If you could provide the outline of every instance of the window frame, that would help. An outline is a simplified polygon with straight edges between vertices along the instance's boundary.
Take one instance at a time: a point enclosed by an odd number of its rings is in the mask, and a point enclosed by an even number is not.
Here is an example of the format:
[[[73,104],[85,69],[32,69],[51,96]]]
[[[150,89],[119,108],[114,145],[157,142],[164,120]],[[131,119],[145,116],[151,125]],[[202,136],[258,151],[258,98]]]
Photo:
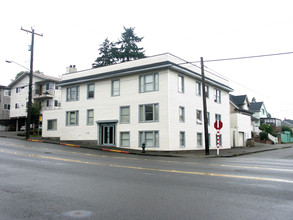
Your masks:
[[[87,109],[87,126],[91,126],[94,125],[94,109]],[[92,112],[92,116],[90,119],[89,115],[89,112]],[[92,117],[92,122],[90,122],[89,118],[90,120]]]
[[[196,123],[198,124],[202,124],[203,122],[203,117],[202,110],[196,110]],[[198,113],[200,117],[199,119],[198,117]]]
[[[57,119],[48,119],[47,122],[47,131],[56,131],[57,129]],[[53,125],[52,128],[49,128],[49,122],[54,122],[52,121],[56,121],[56,126],[55,130]]]
[[[79,124],[79,111],[77,110],[72,111],[66,111],[66,126],[78,126]],[[73,113],[74,112],[75,116],[75,123],[72,123],[71,125],[70,119],[71,121],[70,114],[71,113]],[[67,120],[69,119],[69,121]],[[69,115],[69,118],[68,117]]]
[[[111,80],[111,95],[112,97],[119,96],[120,96],[120,79],[114,79],[116,80]],[[118,90],[116,89],[115,88],[115,83],[118,83]]]
[[[201,132],[197,132],[197,148],[202,148],[203,146],[203,133]],[[200,138],[200,144],[199,141],[199,136]]]
[[[177,85],[178,87],[178,92],[180,93],[184,93],[185,88],[184,87],[184,76],[182,75],[178,75],[177,79],[178,83]]]
[[[183,106],[179,106],[179,121],[180,123],[184,123],[185,121],[185,107]]]
[[[221,90],[216,88],[214,88],[214,102],[217,103],[221,104]]]
[[[130,106],[120,106],[120,114],[119,112],[120,118],[120,124],[130,124]],[[126,109],[127,107],[129,111],[127,116],[126,113],[125,115],[122,115],[122,109]],[[128,116],[128,120],[126,121],[124,121],[122,120],[123,116],[125,117]]]
[[[10,109],[10,104],[4,103],[3,108],[3,110],[5,110],[9,111]],[[5,107],[6,105],[6,109]]]
[[[130,132],[128,131],[121,131],[120,134],[120,147],[130,147]],[[122,139],[123,135],[124,134],[128,134],[128,140],[128,145],[123,145],[123,140],[127,140],[127,139]]]
[[[198,81],[196,81],[196,94],[197,96],[201,96],[202,92],[201,89],[202,91],[201,87],[202,89],[202,83]]]
[[[146,148],[159,148],[160,146],[159,135],[159,131],[157,130],[151,130],[149,131],[139,131],[138,137],[139,143],[139,147],[143,146],[142,145],[142,143],[145,143]],[[146,134],[148,133],[152,133],[153,137],[152,135],[153,141],[153,145],[151,146],[147,145],[146,140]],[[140,138],[142,137],[143,139]]]
[[[89,83],[91,84],[87,84],[87,99],[94,99],[95,97],[95,83]],[[93,86],[93,90],[91,92],[90,90],[90,86]],[[92,97],[90,97],[90,95],[92,92]]]
[[[80,98],[79,94],[80,90],[79,86],[70,86],[72,87],[67,87],[66,90],[66,101],[69,102],[79,101],[79,96]],[[76,91],[75,98],[72,98],[71,96],[72,94],[71,95],[72,91],[70,90],[74,88],[76,88]]]
[[[186,146],[186,138],[185,131],[180,131],[179,134],[179,147],[181,148],[185,148]],[[182,140],[182,136],[183,134],[183,138]],[[183,144],[182,142],[183,140]]]
[[[139,123],[157,122],[159,122],[159,103],[152,103],[150,104],[145,104],[139,105]],[[146,120],[147,116],[146,118],[147,111],[146,113],[146,106],[151,106],[152,104],[152,113],[153,117],[152,118],[154,119],[150,120]],[[143,118],[141,114],[143,113]],[[157,111],[157,115],[156,113]]]
[[[150,92],[159,91],[159,73],[157,72],[148,74],[140,75],[139,78],[139,92],[141,93]],[[148,77],[151,76],[152,78],[152,82],[147,84],[146,79]],[[148,90],[147,87],[148,84],[152,84],[151,87],[152,87],[151,90]]]

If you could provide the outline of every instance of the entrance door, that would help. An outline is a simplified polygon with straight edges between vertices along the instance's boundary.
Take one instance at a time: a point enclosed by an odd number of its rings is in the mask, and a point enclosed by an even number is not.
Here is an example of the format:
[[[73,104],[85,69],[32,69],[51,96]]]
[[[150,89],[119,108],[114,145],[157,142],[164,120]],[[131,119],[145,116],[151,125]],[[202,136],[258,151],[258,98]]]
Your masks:
[[[101,141],[102,145],[113,146],[115,145],[115,125],[102,125],[101,127],[100,125],[101,133]]]

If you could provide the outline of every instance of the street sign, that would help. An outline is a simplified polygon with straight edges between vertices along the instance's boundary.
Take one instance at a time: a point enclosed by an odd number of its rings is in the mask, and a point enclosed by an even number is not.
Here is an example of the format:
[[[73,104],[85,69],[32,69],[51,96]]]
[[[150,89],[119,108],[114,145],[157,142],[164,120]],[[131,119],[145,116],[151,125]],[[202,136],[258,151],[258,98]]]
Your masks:
[[[214,124],[214,128],[218,130],[219,130],[223,127],[223,123],[219,120],[217,120]]]

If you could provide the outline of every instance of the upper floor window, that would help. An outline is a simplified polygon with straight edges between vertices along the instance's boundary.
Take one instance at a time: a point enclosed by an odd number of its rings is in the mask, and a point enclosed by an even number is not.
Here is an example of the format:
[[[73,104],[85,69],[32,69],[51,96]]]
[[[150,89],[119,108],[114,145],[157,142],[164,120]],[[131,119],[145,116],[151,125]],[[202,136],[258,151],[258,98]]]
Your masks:
[[[4,90],[4,96],[11,96],[11,91],[9,90]]]
[[[142,122],[152,122],[159,121],[159,104],[148,104],[144,105],[140,105],[139,108],[139,121]]]
[[[141,94],[143,92],[158,91],[159,89],[159,78],[158,73],[155,73],[151,74],[141,75],[139,78],[139,85]]]
[[[197,124],[202,124],[202,111],[201,110],[197,110],[196,113]]]
[[[221,90],[215,88],[214,91],[214,102],[221,103]]]
[[[179,122],[185,122],[185,108],[181,106],[179,108]]]
[[[221,114],[215,114],[215,121],[219,121],[217,120],[221,121]]]
[[[88,109],[87,112],[87,125],[94,125],[94,110],[92,109]]]
[[[124,107],[120,107],[120,123],[130,123],[130,107],[128,106],[122,106]]]
[[[88,84],[87,87],[87,98],[90,99],[94,98],[94,96],[95,84]]]
[[[10,110],[10,104],[4,104],[4,110]]]
[[[178,92],[183,93],[184,93],[184,77],[180,75],[178,75]]]
[[[111,96],[119,96],[120,94],[120,81],[119,79],[117,80],[112,80],[111,85]]]
[[[205,88],[206,98],[209,98],[209,86],[207,85],[205,85]]]
[[[201,83],[200,82],[196,82],[196,95],[201,96]]]
[[[19,103],[15,103],[15,109],[16,109],[20,108],[20,104]]]
[[[46,86],[46,90],[52,90],[53,88],[53,84],[54,86],[53,82],[49,82],[51,83],[47,83]]]
[[[69,101],[78,101],[79,99],[79,86],[75,86],[67,88],[67,92],[66,96],[67,94],[66,100]]]
[[[16,89],[16,93],[19,93],[21,91],[21,87],[17,87]]]

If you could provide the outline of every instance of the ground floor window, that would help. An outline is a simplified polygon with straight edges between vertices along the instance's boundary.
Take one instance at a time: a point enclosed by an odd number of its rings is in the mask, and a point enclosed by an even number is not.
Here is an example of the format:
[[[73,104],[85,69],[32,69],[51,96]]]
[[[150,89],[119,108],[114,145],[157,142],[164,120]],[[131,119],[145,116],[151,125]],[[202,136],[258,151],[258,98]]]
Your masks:
[[[183,148],[185,147],[185,133],[186,132],[182,131],[180,133],[180,147]]]
[[[130,147],[130,132],[120,132],[120,146],[123,147]]]
[[[57,130],[57,119],[51,119],[53,120],[48,120],[47,123],[47,130]]]
[[[201,133],[197,133],[197,147],[200,148],[203,146],[203,134]]]
[[[157,131],[140,131],[139,134],[139,147],[141,147],[144,142],[145,144],[145,146],[148,147],[159,147],[159,132]]]
[[[67,126],[72,125],[78,125],[79,111],[69,111],[67,112],[66,113],[66,124]]]

